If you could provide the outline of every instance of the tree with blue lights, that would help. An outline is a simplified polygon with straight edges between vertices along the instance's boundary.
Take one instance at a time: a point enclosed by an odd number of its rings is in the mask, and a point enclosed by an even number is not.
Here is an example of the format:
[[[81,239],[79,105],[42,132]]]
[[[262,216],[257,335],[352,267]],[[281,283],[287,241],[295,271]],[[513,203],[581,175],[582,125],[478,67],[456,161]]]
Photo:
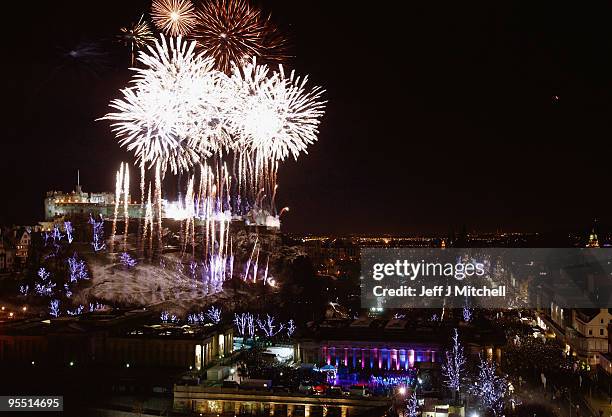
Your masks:
[[[257,317],[256,321],[258,328],[262,330],[267,337],[272,337],[279,333],[285,328],[285,324],[282,323],[278,324],[275,323],[276,319],[275,317],[268,314],[266,314],[266,318],[264,319]]]
[[[53,317],[57,318],[60,314],[59,304],[59,300],[55,299],[50,302],[50,315]]]
[[[474,389],[474,393],[480,400],[484,407],[491,410],[495,416],[502,415],[504,408],[504,398],[508,384],[506,378],[496,374],[495,362],[484,359],[480,356],[479,372]]]
[[[65,221],[64,224],[65,231],[68,242],[70,245],[73,241],[73,232],[74,230],[71,222],[69,221]]]
[[[72,257],[68,258],[67,262],[68,262],[70,277],[70,282],[76,282],[80,280],[84,280],[89,279],[85,262],[83,260],[79,260],[77,256],[76,251]]]
[[[42,281],[46,281],[49,278],[51,274],[43,267],[42,267],[38,270],[37,274]]]
[[[458,331],[455,327],[452,338],[453,342],[451,350],[446,350],[444,361],[442,365],[442,373],[446,379],[445,380],[446,386],[455,393],[457,399],[461,384],[462,376],[466,360],[464,353],[463,347],[459,341],[458,336]]]
[[[221,316],[222,314],[221,309],[218,308],[213,306],[206,312],[206,316],[212,323],[217,324],[221,321]]]
[[[63,237],[63,235],[60,230],[57,224],[53,227],[52,237],[55,243],[59,243]]]
[[[163,323],[167,323],[170,315],[168,311],[162,311],[160,314],[160,319]]]
[[[103,231],[104,221],[102,215],[99,216],[100,220],[96,220],[91,214],[89,222],[92,226],[92,246],[95,252],[101,251],[107,247],[104,241],[104,229]]]
[[[417,417],[418,413],[418,403],[415,392],[413,391],[407,400],[406,411],[406,416],[409,417]]]
[[[290,319],[287,324],[286,330],[288,336],[290,339],[297,328],[293,319]]]
[[[465,306],[463,308],[463,318],[464,322],[468,323],[471,321],[472,317],[472,311],[469,307]]]
[[[137,261],[130,254],[126,252],[122,252],[120,256],[120,261],[123,266],[129,269],[133,268],[137,265]]]
[[[239,314],[235,313],[234,316],[234,323],[240,336],[246,336],[247,324],[247,317],[249,313],[243,313]]]

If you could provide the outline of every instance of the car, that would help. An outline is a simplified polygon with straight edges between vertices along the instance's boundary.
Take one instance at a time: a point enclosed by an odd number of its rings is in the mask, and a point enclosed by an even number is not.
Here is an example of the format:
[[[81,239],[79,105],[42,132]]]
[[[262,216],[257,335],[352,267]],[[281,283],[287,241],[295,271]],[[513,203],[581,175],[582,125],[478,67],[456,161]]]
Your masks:
[[[321,395],[325,394],[327,390],[327,386],[325,385],[317,385],[312,387],[313,393],[316,395]]]

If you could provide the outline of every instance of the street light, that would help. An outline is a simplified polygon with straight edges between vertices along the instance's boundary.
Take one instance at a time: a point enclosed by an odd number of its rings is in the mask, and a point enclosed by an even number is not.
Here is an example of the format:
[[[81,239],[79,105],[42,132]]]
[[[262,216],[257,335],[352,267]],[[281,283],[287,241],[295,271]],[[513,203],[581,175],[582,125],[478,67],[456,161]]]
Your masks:
[[[399,386],[398,393],[403,396],[406,394],[406,388],[405,386],[401,386],[400,388]]]

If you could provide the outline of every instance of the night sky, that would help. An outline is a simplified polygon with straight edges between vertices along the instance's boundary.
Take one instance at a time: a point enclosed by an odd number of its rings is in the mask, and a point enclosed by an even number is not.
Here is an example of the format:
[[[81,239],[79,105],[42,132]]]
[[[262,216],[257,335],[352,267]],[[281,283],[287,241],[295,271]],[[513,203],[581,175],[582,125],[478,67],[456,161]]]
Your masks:
[[[398,2],[265,0],[259,3],[290,38],[293,57],[288,66],[326,88],[327,108],[318,140],[297,162],[287,161],[280,170],[279,206],[289,205],[292,211],[284,218],[283,230],[293,232],[354,233],[447,233],[450,229],[528,231],[587,230],[596,216],[603,225],[612,223],[611,151],[612,7],[606,2],[410,2],[400,10]],[[64,1],[19,3],[19,10],[5,13],[5,46],[3,63],[11,74],[4,77],[5,101],[8,105],[2,141],[0,223],[33,223],[42,219],[45,190],[73,190],[78,167],[85,191],[113,190],[114,173],[121,161],[131,161],[131,156],[118,146],[106,121],[96,121],[130,78],[128,50],[113,40],[119,28],[149,9],[149,1]],[[97,42],[105,60],[86,67],[61,56],[81,42]]]

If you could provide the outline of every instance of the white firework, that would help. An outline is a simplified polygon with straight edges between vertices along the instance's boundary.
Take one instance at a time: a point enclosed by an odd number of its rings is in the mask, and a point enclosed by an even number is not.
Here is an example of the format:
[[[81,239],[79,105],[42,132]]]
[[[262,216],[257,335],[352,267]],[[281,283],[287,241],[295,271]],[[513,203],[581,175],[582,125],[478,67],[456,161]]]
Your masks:
[[[213,69],[214,61],[194,52],[195,42],[189,43],[182,41],[181,37],[167,41],[162,35],[160,41],[155,41],[155,47],[148,47],[148,51],[140,53],[138,59],[145,67],[133,69],[137,72],[132,81],[132,86],[122,90],[124,98],[111,101],[111,105],[117,112],[110,113],[102,118],[114,121],[113,129],[121,145],[134,152],[138,162],[150,166],[160,162],[164,170],[169,166],[173,173],[189,169],[201,159],[217,151],[218,146],[217,139],[221,134],[224,117],[222,113],[224,100],[222,96],[223,90],[218,85],[223,74]]]
[[[282,66],[279,66],[279,71],[268,75],[269,71],[265,65],[257,65],[254,58],[253,61],[241,68],[235,67],[231,79],[231,84],[234,90],[234,108],[229,110],[228,122],[233,134],[238,137],[236,143],[241,149],[256,153],[258,157],[273,161],[281,161],[290,156],[296,159],[302,152],[306,153],[307,147],[316,141],[320,119],[323,115],[325,101],[320,100],[324,90],[319,87],[307,88],[308,77],[298,77],[293,70],[287,78]]]

